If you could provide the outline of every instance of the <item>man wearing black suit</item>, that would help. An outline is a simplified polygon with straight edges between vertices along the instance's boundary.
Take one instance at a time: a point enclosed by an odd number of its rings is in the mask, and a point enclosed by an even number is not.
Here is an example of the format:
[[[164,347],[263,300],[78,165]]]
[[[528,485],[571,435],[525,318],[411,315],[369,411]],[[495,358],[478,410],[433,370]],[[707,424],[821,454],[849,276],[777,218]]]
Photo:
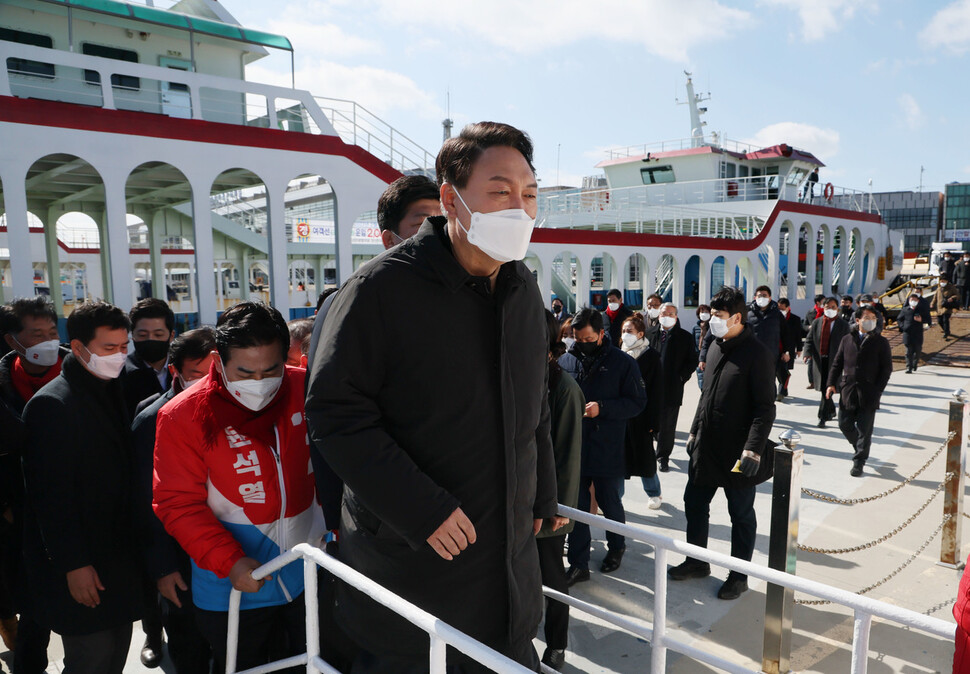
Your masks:
[[[669,460],[673,449],[677,422],[682,401],[684,384],[690,379],[698,363],[698,354],[691,334],[680,326],[675,305],[667,303],[660,306],[659,325],[648,330],[647,338],[653,348],[660,352],[663,371],[664,405],[660,418],[657,453],[659,472],[669,472]]]
[[[835,404],[826,394],[824,384],[828,379],[830,365],[834,360],[843,337],[849,333],[849,324],[839,316],[839,300],[833,296],[825,300],[823,315],[813,322],[802,354],[805,361],[811,360],[814,370],[814,381],[819,382],[821,397],[818,414],[818,428],[825,428],[825,422],[835,418]]]

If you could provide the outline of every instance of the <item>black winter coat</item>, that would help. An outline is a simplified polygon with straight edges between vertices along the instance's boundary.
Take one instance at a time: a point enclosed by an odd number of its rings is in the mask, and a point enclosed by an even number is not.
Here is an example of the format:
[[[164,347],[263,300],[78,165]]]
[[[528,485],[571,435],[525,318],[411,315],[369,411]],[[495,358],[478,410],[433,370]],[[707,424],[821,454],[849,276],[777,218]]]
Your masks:
[[[23,459],[27,492],[25,515],[24,551],[33,611],[39,622],[61,635],[84,635],[129,624],[140,618],[143,577],[134,512],[132,450],[129,422],[119,381],[98,379],[70,354],[64,360],[61,374],[32,397],[24,410],[24,420],[30,439],[30,450]],[[66,573],[92,564],[106,590],[100,592],[100,603],[94,610],[78,603],[69,594]]]
[[[842,338],[849,333],[849,324],[838,316],[833,320],[830,330],[827,353],[820,353],[821,343],[821,331],[826,317],[822,316],[814,321],[805,342],[803,354],[811,359],[814,370],[814,382],[824,382],[820,367],[821,357],[825,356],[829,358],[829,368],[837,353]]]
[[[970,265],[961,259],[956,264],[954,267],[953,282],[956,285],[961,287],[970,285]]]
[[[647,348],[635,359],[645,388],[647,403],[643,410],[628,422],[626,436],[626,476],[652,477],[656,474],[657,466],[654,441],[654,435],[659,429],[661,415],[664,405],[663,372],[660,354],[654,348]]]
[[[869,333],[860,341],[859,332],[856,328],[841,340],[838,352],[830,368],[827,386],[836,388],[840,395],[840,406],[849,410],[864,409],[869,410],[878,408],[880,399],[889,381],[892,371],[892,359],[891,348],[887,339],[880,334]]]
[[[543,299],[531,272],[519,261],[501,266],[493,293],[487,279],[471,277],[454,258],[443,217],[428,218],[415,236],[365,264],[340,288],[328,312],[310,372],[306,412],[313,453],[319,452],[345,483],[339,555],[350,566],[462,631],[529,666],[537,665],[532,645],[544,603],[532,520],[555,516],[557,491],[546,384],[548,351]],[[338,601],[343,626],[359,645],[373,653],[427,660],[427,638],[423,632],[342,584]],[[477,541],[452,561],[444,561],[425,540],[460,506],[476,528]],[[439,325],[446,310],[448,330],[416,328]]]
[[[709,349],[703,387],[690,432],[694,437],[691,449],[690,468],[691,476],[699,485],[736,488],[752,486],[762,481],[756,476],[751,478],[731,471],[744,450],[749,450],[759,455],[763,455],[775,417],[775,381],[774,356],[754,335],[753,330],[747,325],[738,336],[728,340],[716,339]]]
[[[748,305],[747,324],[751,326],[757,339],[767,347],[770,353],[774,354],[776,361],[782,352],[783,326],[785,319],[775,300],[771,300],[768,306],[762,309],[753,301]]]
[[[908,346],[917,349],[921,349],[924,338],[924,325],[928,325],[927,317],[929,312],[927,310],[925,315],[919,311],[919,306],[915,310],[907,304],[900,312],[897,318],[897,324],[899,331],[903,333],[902,338],[903,343]],[[918,314],[924,320],[920,321],[914,320]]]
[[[630,317],[634,312],[622,303],[613,319],[610,318],[606,311],[602,312],[603,321],[608,335],[614,347],[619,347],[621,342],[622,326],[625,320]]]
[[[153,395],[160,394],[169,389],[171,385],[171,376],[166,369],[165,379],[167,385],[163,387],[160,383],[154,369],[143,361],[136,353],[132,352],[128,356],[125,363],[125,367],[119,379],[123,388],[125,401],[130,421],[134,421],[139,403]]]
[[[558,503],[573,508],[577,507],[581,476],[582,430],[585,402],[581,389],[573,377],[565,372],[557,365],[550,363],[549,378],[549,402],[551,422],[552,440],[556,465],[556,474],[558,497]],[[544,523],[536,538],[567,535],[574,527],[574,523],[572,520],[567,524],[554,532],[548,523]]]
[[[783,319],[782,324],[782,350],[790,355],[793,362],[797,354],[802,349],[804,333],[802,319],[790,311],[787,317],[782,314]]]
[[[660,353],[662,364],[664,396],[664,406],[669,407],[678,407],[682,404],[684,384],[691,378],[698,364],[698,353],[695,347],[692,334],[681,328],[679,321],[670,329],[666,341],[663,340],[662,328],[658,326],[655,330],[648,330],[647,337],[652,348]]]
[[[952,259],[941,258],[938,266],[940,278],[945,278],[952,283],[955,269],[955,261]]]
[[[578,381],[587,402],[598,402],[601,410],[596,418],[583,418],[582,476],[594,477],[626,477],[625,441],[627,422],[643,410],[647,402],[647,396],[637,363],[634,359],[603,339],[603,345],[595,353],[582,360]]]

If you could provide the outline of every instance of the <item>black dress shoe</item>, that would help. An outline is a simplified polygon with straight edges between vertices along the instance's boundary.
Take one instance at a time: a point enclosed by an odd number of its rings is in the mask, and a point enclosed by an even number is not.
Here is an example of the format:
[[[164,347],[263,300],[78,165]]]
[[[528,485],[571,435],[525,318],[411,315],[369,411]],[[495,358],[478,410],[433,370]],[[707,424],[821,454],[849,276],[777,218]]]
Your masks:
[[[541,661],[543,664],[556,671],[561,671],[564,665],[565,655],[565,651],[562,649],[552,649],[546,648]]]
[[[717,598],[724,600],[730,600],[737,599],[743,592],[747,591],[748,587],[746,578],[742,578],[730,573],[727,579],[718,591]]]
[[[861,477],[863,473],[863,466],[859,464],[854,464],[850,471],[850,475],[854,477]]]
[[[147,637],[140,654],[140,661],[145,667],[150,669],[159,667],[164,657],[164,654],[160,644]]]
[[[658,468],[659,472],[665,472],[663,473],[669,472],[669,461],[665,459],[658,459]]]
[[[817,426],[819,428],[825,428],[825,419],[819,419]]]
[[[711,572],[709,563],[688,559],[679,565],[668,569],[668,576],[671,580],[680,581],[692,578],[703,578],[709,576]]]
[[[601,565],[600,571],[604,573],[609,573],[616,570],[620,567],[625,548],[616,551],[612,550],[608,551]]]
[[[590,579],[590,573],[588,569],[571,566],[566,573],[567,586],[570,587],[577,583],[591,580]]]

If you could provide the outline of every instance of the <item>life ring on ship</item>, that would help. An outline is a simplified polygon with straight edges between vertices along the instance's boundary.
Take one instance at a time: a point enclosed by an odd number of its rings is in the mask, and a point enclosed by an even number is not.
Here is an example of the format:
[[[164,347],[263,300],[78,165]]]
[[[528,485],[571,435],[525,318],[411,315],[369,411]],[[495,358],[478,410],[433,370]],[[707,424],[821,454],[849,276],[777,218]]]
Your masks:
[[[830,182],[825,185],[823,194],[825,199],[829,202],[831,202],[834,196],[834,185]]]

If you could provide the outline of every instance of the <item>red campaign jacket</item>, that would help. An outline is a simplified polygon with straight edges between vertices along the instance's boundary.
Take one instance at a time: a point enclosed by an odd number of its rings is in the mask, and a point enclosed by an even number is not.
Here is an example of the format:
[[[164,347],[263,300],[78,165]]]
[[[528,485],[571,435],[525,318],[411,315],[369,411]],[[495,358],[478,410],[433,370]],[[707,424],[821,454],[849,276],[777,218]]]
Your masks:
[[[267,562],[302,541],[318,544],[326,529],[316,495],[305,420],[303,394],[305,370],[286,366],[283,383],[272,403],[256,413],[233,400],[213,364],[209,376],[164,406],[158,414],[154,462],[153,507],[161,522],[193,560],[193,592],[196,605],[207,610],[227,610],[231,586],[227,577],[233,565],[244,556]],[[279,573],[257,593],[243,595],[243,609],[287,603],[304,591],[302,565],[293,563]]]

